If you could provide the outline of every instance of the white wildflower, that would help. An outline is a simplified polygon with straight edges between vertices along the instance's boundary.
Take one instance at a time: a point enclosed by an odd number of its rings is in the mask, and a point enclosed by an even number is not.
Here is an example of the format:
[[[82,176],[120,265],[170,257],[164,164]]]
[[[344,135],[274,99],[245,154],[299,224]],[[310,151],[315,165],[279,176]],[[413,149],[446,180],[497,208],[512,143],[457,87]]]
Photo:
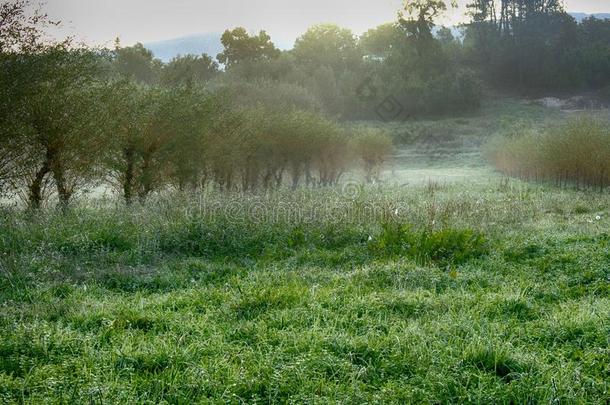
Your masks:
[[[594,218],[598,221],[601,220],[601,216],[599,215],[598,215]]]

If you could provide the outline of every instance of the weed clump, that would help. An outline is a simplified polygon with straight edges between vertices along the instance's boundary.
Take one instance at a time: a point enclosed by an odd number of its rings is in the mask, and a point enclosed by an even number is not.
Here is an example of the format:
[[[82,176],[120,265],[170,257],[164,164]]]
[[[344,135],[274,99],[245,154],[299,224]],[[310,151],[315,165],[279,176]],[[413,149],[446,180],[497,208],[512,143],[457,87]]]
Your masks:
[[[510,355],[508,351],[504,349],[498,349],[487,346],[476,346],[471,348],[465,353],[463,363],[467,365],[473,366],[478,369],[485,372],[491,373],[504,380],[509,381],[518,377],[521,372],[525,371],[526,367]]]
[[[369,248],[372,253],[379,255],[406,255],[412,257],[423,264],[432,263],[442,266],[460,265],[468,261],[485,255],[488,251],[488,243],[483,233],[470,229],[459,229],[447,228],[439,230],[424,229],[416,230],[411,226],[394,222],[387,222],[382,225],[382,231],[378,239],[370,241]]]

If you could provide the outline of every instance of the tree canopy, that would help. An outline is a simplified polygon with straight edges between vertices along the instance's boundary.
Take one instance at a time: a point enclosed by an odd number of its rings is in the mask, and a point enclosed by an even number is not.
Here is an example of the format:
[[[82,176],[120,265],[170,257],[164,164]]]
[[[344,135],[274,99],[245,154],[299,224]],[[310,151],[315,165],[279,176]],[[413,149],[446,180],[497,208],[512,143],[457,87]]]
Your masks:
[[[232,30],[226,30],[221,37],[221,42],[224,47],[224,51],[217,56],[218,61],[228,67],[231,67],[243,61],[249,61],[270,60],[278,57],[280,52],[271,41],[270,36],[264,31],[260,31],[258,35],[249,35],[245,28],[238,27]]]

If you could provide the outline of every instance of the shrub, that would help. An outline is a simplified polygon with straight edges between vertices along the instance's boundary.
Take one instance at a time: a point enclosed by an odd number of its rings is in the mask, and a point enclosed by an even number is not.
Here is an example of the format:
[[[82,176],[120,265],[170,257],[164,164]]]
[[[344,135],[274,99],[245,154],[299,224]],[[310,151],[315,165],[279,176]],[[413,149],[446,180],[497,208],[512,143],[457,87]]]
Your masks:
[[[447,265],[452,264],[462,264],[471,259],[479,257],[483,255],[487,252],[486,240],[483,235],[470,229],[446,229],[438,231],[426,231],[421,234],[417,251],[420,257],[425,260]]]
[[[476,345],[467,349],[464,355],[463,364],[475,367],[480,370],[494,375],[505,380],[509,381],[517,377],[527,369],[527,367],[514,358],[506,348],[495,348],[488,346]]]
[[[457,113],[475,110],[479,108],[482,94],[482,86],[475,73],[468,69],[455,69],[432,81],[428,85],[428,89],[426,92],[426,102],[429,113],[437,114],[441,113]]]
[[[357,133],[352,142],[352,146],[355,154],[362,162],[367,182],[371,182],[374,180],[379,180],[381,168],[390,156],[393,150],[392,138],[387,134],[381,131],[372,129],[363,129]]]

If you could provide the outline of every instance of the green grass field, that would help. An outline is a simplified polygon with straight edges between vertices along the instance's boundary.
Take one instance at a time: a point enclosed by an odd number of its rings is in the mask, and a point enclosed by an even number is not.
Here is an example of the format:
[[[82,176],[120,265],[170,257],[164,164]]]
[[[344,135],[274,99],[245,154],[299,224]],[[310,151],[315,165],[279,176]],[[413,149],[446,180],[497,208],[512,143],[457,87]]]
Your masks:
[[[579,192],[503,179],[489,169],[469,144],[464,155],[449,154],[432,162],[415,160],[409,147],[385,174],[385,184],[361,186],[351,182],[338,189],[283,191],[262,195],[203,194],[158,196],[146,205],[126,208],[112,200],[84,201],[65,214],[50,209],[37,213],[3,209],[0,214],[0,403],[160,403],[239,402],[348,403],[608,403],[610,399],[610,193]],[[464,118],[479,123],[492,118]]]

